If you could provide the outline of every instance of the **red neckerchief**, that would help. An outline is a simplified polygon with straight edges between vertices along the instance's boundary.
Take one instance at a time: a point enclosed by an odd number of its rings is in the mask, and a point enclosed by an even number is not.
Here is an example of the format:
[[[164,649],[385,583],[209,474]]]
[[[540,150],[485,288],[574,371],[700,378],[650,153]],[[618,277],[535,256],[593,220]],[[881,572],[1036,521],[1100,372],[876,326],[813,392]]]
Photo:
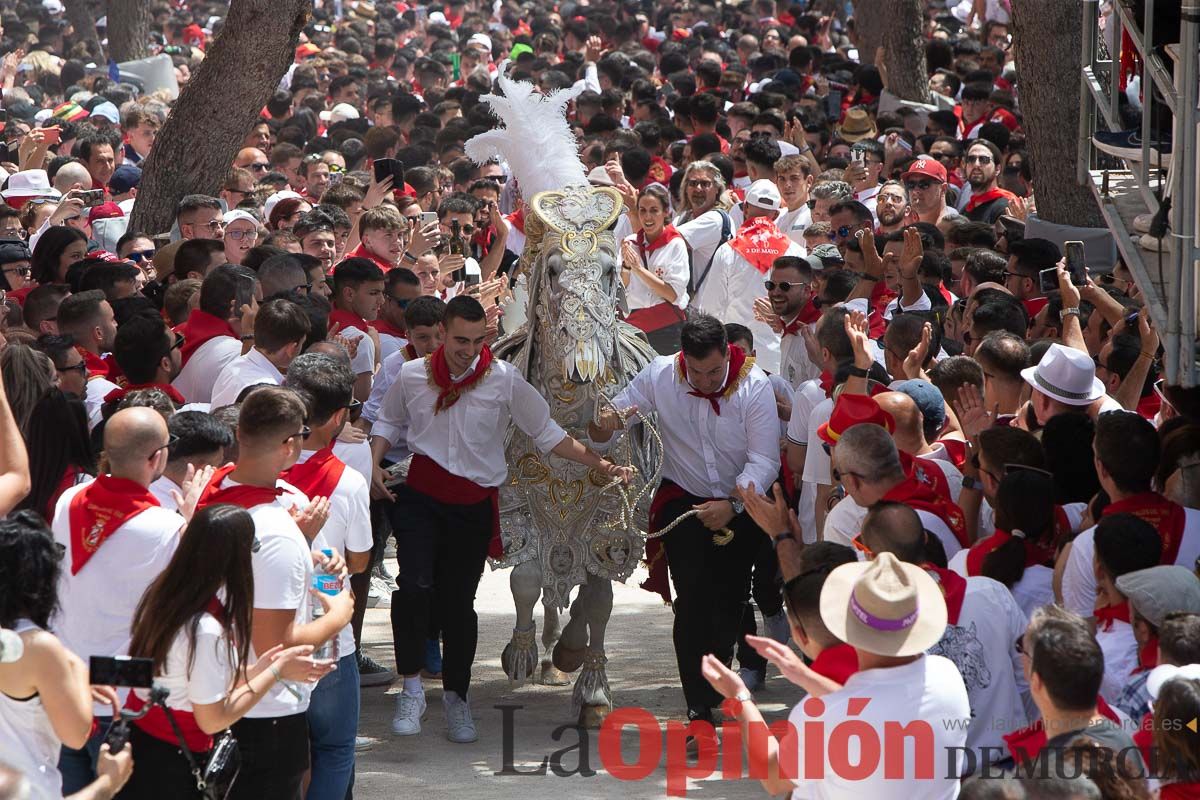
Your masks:
[[[645,260],[652,253],[674,240],[682,237],[673,225],[669,224],[660,232],[658,237],[651,242],[647,243],[645,239],[645,229],[638,231],[636,238],[636,243],[638,247],[642,252]]]
[[[1145,419],[1152,421],[1161,409],[1162,401],[1157,392],[1153,392],[1141,398],[1136,407],[1136,412]]]
[[[1154,492],[1144,492],[1110,504],[1103,511],[1101,516],[1120,513],[1130,513],[1152,525],[1158,532],[1162,540],[1161,565],[1173,565],[1177,559],[1186,523],[1186,513],[1183,507]]]
[[[790,335],[799,336],[801,330],[805,324],[803,318],[803,311],[795,316],[790,322],[784,323],[781,333],[781,337],[785,337]]]
[[[524,235],[525,231],[525,210],[523,206],[522,208],[515,212],[506,216],[505,218],[512,226],[514,228]]]
[[[1152,634],[1144,645],[1139,649],[1138,660],[1138,664],[1131,674],[1137,674],[1149,671],[1158,666],[1159,659],[1158,656],[1158,638],[1157,634]]]
[[[1036,297],[1022,300],[1021,302],[1027,313],[1029,319],[1031,320],[1049,303],[1049,298],[1043,297]]]
[[[849,644],[841,643],[824,649],[810,665],[810,669],[820,675],[842,685],[859,670],[857,651]]]
[[[191,312],[186,321],[177,326],[174,330],[185,337],[184,343],[181,349],[181,362],[184,366],[200,347],[209,340],[222,336],[227,336],[234,339],[238,338],[228,321],[196,308]]]
[[[1161,785],[1159,793],[1159,800],[1195,800],[1200,797],[1200,781],[1194,782],[1180,782]],[[1145,763],[1152,763],[1148,761]]]
[[[130,392],[143,389],[157,389],[163,392],[178,406],[184,405],[186,401],[179,391],[173,385],[154,382],[138,384],[128,384],[124,386],[110,391],[103,398],[104,403],[116,402],[122,399]]]
[[[345,256],[345,258],[365,258],[370,260],[378,266],[386,273],[395,267],[394,263],[383,258],[377,255],[366,247],[365,243],[360,243],[356,248]]]
[[[871,293],[869,300],[871,312],[868,317],[869,335],[872,339],[882,338],[885,332],[887,322],[884,318],[884,314],[890,302],[898,297],[897,293],[888,288],[885,280],[881,279],[876,281]]]
[[[1039,719],[1033,724],[1021,729],[1002,736],[1013,759],[1019,765],[1036,758],[1045,747],[1048,741],[1043,721]],[[1096,701],[1096,712],[1117,724],[1121,724],[1119,715],[1107,704],[1102,696],[1098,695]]]
[[[72,498],[69,507],[71,574],[76,575],[106,540],[127,521],[150,507],[157,507],[161,504],[148,489],[132,480],[105,475],[100,475]]]
[[[478,362],[471,374],[462,380],[455,382],[450,375],[448,364],[445,357],[444,345],[438,347],[426,360],[429,379],[439,392],[435,402],[434,414],[453,406],[465,391],[470,389],[487,375],[493,360],[493,356],[488,345],[483,345]]]
[[[202,492],[197,504],[197,508],[220,503],[227,503],[239,506],[248,510],[260,505],[272,502],[284,493],[284,490],[277,487],[269,488],[240,484],[221,489],[221,483],[235,468],[237,464],[230,464],[215,471],[209,483]]]
[[[797,319],[806,324],[811,324],[819,320],[821,315],[821,310],[816,304],[817,297],[814,294],[810,299],[802,308]]]
[[[950,461],[961,472],[966,461],[967,451],[967,446],[965,441],[956,439],[942,439],[935,442],[941,444],[945,449]]]
[[[640,584],[640,588],[659,595],[668,606],[672,603],[671,588],[666,551],[659,536],[647,539],[643,561],[648,573],[647,579]],[[689,506],[718,498],[701,498],[690,495],[681,487],[667,478],[662,478],[652,498],[648,514],[649,532],[656,533],[671,522],[672,517],[665,516],[669,504],[685,499]]]
[[[729,245],[758,271],[763,274],[767,274],[776,259],[785,254],[791,244],[791,240],[777,228],[774,221],[764,216],[754,218],[743,224],[737,236],[730,240]]]
[[[339,332],[343,332],[347,329],[353,327],[365,334],[371,325],[366,320],[351,311],[335,308],[328,314],[328,322],[330,326],[336,323],[339,327]]]
[[[676,360],[679,376],[690,388],[688,395],[708,400],[715,414],[721,415],[719,400],[732,394],[736,389],[748,368],[753,365],[753,361],[748,358],[742,349],[734,345],[728,345],[729,358],[727,376],[725,382],[717,391],[710,393],[703,393],[691,387],[687,380],[687,369],[683,351],[679,353]]]
[[[114,381],[115,375],[110,377],[111,367],[114,366],[113,362],[91,352],[77,345],[76,350],[81,356],[87,366],[89,378],[103,377]]]
[[[297,488],[311,499],[318,497],[331,498],[347,466],[333,452],[333,441],[324,448],[314,453],[303,463],[297,463],[281,473],[281,478]]]
[[[968,547],[964,518],[961,509],[949,499],[948,492],[939,492],[935,487],[945,484],[944,474],[937,470],[938,476],[931,475],[936,470],[924,469],[925,465],[914,463],[920,459],[915,459],[911,469],[906,469],[907,475],[905,480],[894,486],[881,500],[899,502],[918,510],[923,510],[933,514],[943,521],[951,531],[962,547]],[[903,464],[905,454],[901,453],[901,460]]]
[[[968,576],[982,575],[984,563],[989,555],[1013,539],[1011,532],[996,530],[993,535],[979,541],[970,547],[967,555],[966,566]],[[1046,565],[1054,560],[1055,548],[1052,542],[1048,545],[1025,539],[1021,541],[1024,547],[1026,568],[1041,565]]]
[[[1131,616],[1129,604],[1127,600],[1121,603],[1109,605],[1095,610],[1093,614],[1097,623],[1097,630],[1110,631],[1115,621],[1122,621],[1131,625]]]
[[[380,334],[384,334],[399,338],[405,338],[405,332],[380,317],[375,320],[366,322],[371,327],[377,330]]]
[[[966,213],[971,213],[974,209],[998,199],[1004,198],[1010,201],[1016,200],[1016,195],[1009,191],[996,186],[991,189],[980,193],[972,193],[965,210]]]
[[[827,398],[832,398],[832,395],[834,387],[834,375],[827,371],[822,371],[818,377],[819,386]]]
[[[967,586],[967,580],[954,571],[926,563],[922,567],[938,582],[944,597],[948,614],[948,624],[957,625],[961,612]]]
[[[410,342],[401,350],[404,354],[404,361],[414,361],[420,358],[413,344]]]

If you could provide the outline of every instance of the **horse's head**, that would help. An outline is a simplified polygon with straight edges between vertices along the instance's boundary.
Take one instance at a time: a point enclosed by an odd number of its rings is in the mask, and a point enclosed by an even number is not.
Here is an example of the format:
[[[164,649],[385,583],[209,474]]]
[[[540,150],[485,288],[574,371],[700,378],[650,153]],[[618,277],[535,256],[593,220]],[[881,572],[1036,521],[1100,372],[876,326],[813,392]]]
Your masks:
[[[541,192],[531,200],[535,235],[527,245],[527,255],[532,256],[531,310],[536,308],[536,319],[532,320],[531,333],[539,339],[545,364],[560,363],[563,379],[578,383],[590,382],[605,374],[615,356],[616,304],[620,257],[620,247],[610,228],[622,208],[620,195],[612,189],[576,184],[559,191]]]

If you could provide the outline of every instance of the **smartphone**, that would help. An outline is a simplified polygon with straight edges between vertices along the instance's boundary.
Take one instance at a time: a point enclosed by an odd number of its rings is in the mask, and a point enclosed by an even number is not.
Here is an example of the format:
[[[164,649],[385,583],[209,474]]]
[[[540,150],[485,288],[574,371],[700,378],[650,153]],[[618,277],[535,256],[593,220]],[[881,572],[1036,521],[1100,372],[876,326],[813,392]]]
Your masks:
[[[374,161],[374,174],[376,182],[381,182],[390,176],[392,179],[392,185],[394,189],[399,189],[403,187],[404,183],[404,168],[403,163],[396,159],[390,158],[381,158]]]
[[[104,201],[104,190],[100,189],[94,189],[90,190],[76,190],[69,195],[82,200],[84,208],[91,208],[101,205]]]
[[[42,129],[44,136],[43,141],[48,144],[53,145],[61,143],[61,129],[57,127],[50,127]]]
[[[841,115],[841,110],[843,95],[842,90],[834,88],[831,83],[831,87],[827,96],[827,116],[832,120],[838,120]]]
[[[148,658],[138,658],[127,656],[91,656],[89,660],[89,684],[136,688],[149,688],[153,686],[154,668],[153,660]]]
[[[427,211],[421,213],[420,224],[422,228],[438,222],[438,216],[436,212]]]
[[[234,314],[239,315],[243,306],[254,305],[254,293],[255,281],[252,279],[238,276],[237,281]]]
[[[1084,247],[1082,241],[1065,241],[1064,246],[1066,264],[1072,284],[1076,286],[1086,286],[1086,262],[1084,254]]]
[[[863,163],[865,160],[865,154],[863,148],[852,147],[851,152],[851,162]]]
[[[1047,294],[1058,290],[1058,277],[1056,268],[1050,268],[1039,271],[1039,288],[1042,294]]]

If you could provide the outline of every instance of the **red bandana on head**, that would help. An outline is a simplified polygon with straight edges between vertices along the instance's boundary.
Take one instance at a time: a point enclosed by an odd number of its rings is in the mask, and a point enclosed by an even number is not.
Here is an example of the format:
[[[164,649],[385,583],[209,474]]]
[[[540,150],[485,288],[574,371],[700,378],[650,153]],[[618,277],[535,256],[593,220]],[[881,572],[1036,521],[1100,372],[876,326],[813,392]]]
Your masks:
[[[70,532],[71,574],[77,574],[108,538],[126,522],[148,508],[160,506],[159,501],[147,488],[131,480],[105,475],[100,475],[72,498],[68,509]]]
[[[157,389],[163,392],[178,406],[184,405],[186,401],[179,391],[169,384],[155,383],[145,383],[143,384],[128,384],[123,387],[113,390],[106,394],[103,399],[104,403],[116,402],[122,399],[131,392],[143,389]]]
[[[448,364],[445,357],[444,345],[438,347],[431,355],[426,357],[427,376],[430,384],[439,391],[435,404],[435,415],[441,411],[452,407],[464,392],[472,388],[490,372],[493,356],[488,346],[484,345],[479,356],[478,362],[470,375],[456,383],[451,377]]]
[[[1186,523],[1186,513],[1183,507],[1154,492],[1144,492],[1110,504],[1102,511],[1102,516],[1121,513],[1129,513],[1140,518],[1154,527],[1160,535],[1162,542],[1160,563],[1164,565],[1174,564],[1177,559]]]
[[[215,471],[209,483],[202,493],[197,504],[197,508],[220,503],[227,503],[239,506],[248,510],[256,506],[272,502],[285,492],[277,487],[268,488],[242,484],[221,488],[221,483],[235,468],[236,464],[230,464]]]
[[[234,339],[238,338],[229,322],[196,308],[190,314],[187,320],[178,326],[174,330],[185,337],[184,343],[181,349],[181,361],[184,366],[200,347],[209,340],[222,336],[226,336]]]
[[[729,242],[730,246],[757,269],[761,274],[767,274],[776,259],[786,253],[791,241],[785,234],[781,233],[772,220],[764,216],[751,219],[742,226],[737,236]]]
[[[311,499],[318,497],[328,498],[332,496],[346,468],[346,464],[333,454],[333,441],[323,449],[314,453],[303,463],[297,463],[281,473],[282,479],[299,489]]]
[[[724,383],[717,391],[709,393],[703,393],[693,388],[687,393],[691,396],[702,398],[708,400],[715,414],[721,416],[719,400],[732,394],[753,365],[754,360],[747,357],[742,349],[734,345],[728,345],[729,358],[726,379]],[[684,355],[681,351],[677,357],[677,368],[681,380],[691,386],[687,376],[687,368]]]

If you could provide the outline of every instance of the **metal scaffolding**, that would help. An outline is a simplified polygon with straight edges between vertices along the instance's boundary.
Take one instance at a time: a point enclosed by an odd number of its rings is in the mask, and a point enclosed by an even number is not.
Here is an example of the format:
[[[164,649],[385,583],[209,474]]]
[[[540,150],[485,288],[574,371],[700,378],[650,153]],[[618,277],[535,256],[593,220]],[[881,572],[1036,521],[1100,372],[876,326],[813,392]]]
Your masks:
[[[1079,181],[1090,185],[1122,257],[1142,291],[1164,344],[1164,372],[1168,384],[1197,385],[1197,271],[1200,267],[1197,149],[1200,40],[1200,0],[1157,0],[1181,5],[1181,29],[1179,42],[1160,49],[1153,48],[1154,0],[1147,0],[1140,20],[1126,0],[1110,0],[1105,30],[1100,29],[1102,1],[1083,0],[1082,105],[1079,121]],[[1142,64],[1141,161],[1130,160],[1124,170],[1099,169],[1100,157],[1092,143],[1091,134],[1098,129],[1122,130],[1118,106],[1120,91],[1120,51],[1126,31]],[[1170,196],[1169,228],[1165,253],[1142,249],[1132,223],[1135,215],[1159,212],[1161,197]],[[1151,123],[1163,104],[1173,117],[1173,148],[1169,170],[1151,152],[1154,133]]]

